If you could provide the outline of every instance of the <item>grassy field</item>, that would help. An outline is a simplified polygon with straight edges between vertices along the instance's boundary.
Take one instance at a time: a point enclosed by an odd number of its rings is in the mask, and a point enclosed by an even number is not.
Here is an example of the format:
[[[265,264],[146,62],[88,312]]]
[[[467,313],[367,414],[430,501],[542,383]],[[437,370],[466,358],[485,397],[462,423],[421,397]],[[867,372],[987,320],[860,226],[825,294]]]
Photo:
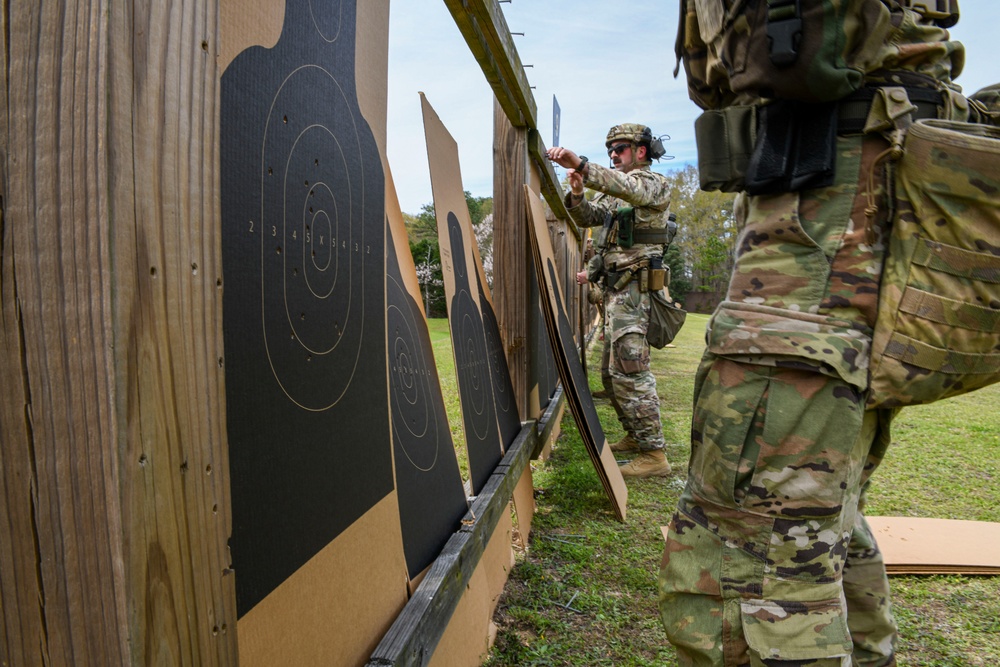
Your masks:
[[[684,484],[694,372],[702,351],[706,316],[691,314],[674,347],[653,352],[669,459],[676,470],[670,478],[631,481],[627,523],[616,522],[568,410],[563,421],[563,432],[549,460],[533,464],[537,506],[529,548],[520,554],[494,618],[500,630],[487,667],[580,665],[627,667],[677,664],[656,615],[655,581],[663,545],[660,527],[667,523]],[[874,478],[867,514],[1000,521],[1000,385],[933,405],[905,409],[894,422],[893,447]],[[897,654],[901,667],[1000,666],[1000,577],[894,576],[891,580],[895,615],[901,631]],[[444,390],[454,392],[451,353],[444,319],[431,322]],[[608,404],[597,404],[609,441],[623,435]],[[457,399],[449,399],[449,415],[459,444],[462,438]],[[599,347],[594,345],[590,356],[591,388],[600,388],[597,374]]]

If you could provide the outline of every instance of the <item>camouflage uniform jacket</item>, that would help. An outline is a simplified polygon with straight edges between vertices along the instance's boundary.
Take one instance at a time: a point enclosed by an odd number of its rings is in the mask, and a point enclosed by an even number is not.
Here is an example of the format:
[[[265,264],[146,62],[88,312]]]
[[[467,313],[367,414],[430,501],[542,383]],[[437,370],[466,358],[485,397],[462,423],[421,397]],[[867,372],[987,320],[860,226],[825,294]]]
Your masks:
[[[604,225],[607,214],[615,212],[619,207],[628,206],[635,207],[635,230],[653,230],[666,228],[670,201],[670,188],[667,179],[646,166],[625,173],[589,162],[584,185],[600,192],[592,201],[585,200],[573,207],[572,194],[567,192],[565,201],[570,216],[577,225],[583,227],[594,227]],[[616,234],[613,228],[608,235],[605,248],[597,250],[604,256],[604,267],[607,272],[617,270],[644,258],[657,258],[662,256],[662,244],[635,243],[631,248],[624,248],[616,243]]]

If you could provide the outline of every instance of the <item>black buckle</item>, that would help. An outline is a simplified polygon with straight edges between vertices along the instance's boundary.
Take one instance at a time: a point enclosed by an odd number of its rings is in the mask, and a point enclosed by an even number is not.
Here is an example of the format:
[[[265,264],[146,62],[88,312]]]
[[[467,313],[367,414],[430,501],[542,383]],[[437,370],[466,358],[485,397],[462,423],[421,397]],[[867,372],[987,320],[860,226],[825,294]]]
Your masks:
[[[770,60],[776,67],[786,67],[793,64],[797,60],[799,43],[802,31],[802,21],[799,0],[773,0],[768,2],[767,17],[767,35],[769,43]]]
[[[953,27],[957,23],[959,16],[958,0],[903,0],[902,5],[911,9],[917,12],[940,27],[945,28]]]

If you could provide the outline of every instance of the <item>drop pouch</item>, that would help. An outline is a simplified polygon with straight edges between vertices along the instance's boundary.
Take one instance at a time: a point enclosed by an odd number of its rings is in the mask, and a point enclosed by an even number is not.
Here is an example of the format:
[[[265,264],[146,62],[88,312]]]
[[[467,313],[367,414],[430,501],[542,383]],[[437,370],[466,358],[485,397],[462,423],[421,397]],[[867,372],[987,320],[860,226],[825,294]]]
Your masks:
[[[675,306],[666,299],[662,290],[649,291],[650,297],[650,319],[646,336],[648,344],[657,349],[662,349],[674,339],[686,320],[686,311]]]

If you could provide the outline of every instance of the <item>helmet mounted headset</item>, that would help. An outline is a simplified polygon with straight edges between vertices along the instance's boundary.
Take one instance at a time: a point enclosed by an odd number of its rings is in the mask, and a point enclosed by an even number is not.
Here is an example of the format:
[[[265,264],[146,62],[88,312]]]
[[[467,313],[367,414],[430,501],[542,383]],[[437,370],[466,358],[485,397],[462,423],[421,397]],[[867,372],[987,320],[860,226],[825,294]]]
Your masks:
[[[654,137],[649,127],[635,123],[623,123],[612,127],[608,132],[605,143],[610,155],[614,152],[621,149],[621,144],[625,142],[635,146],[647,146],[647,159],[645,164],[649,164],[653,159],[658,160],[666,155],[662,140],[664,136],[669,140],[669,136],[665,135]],[[667,156],[667,160],[673,157]]]

